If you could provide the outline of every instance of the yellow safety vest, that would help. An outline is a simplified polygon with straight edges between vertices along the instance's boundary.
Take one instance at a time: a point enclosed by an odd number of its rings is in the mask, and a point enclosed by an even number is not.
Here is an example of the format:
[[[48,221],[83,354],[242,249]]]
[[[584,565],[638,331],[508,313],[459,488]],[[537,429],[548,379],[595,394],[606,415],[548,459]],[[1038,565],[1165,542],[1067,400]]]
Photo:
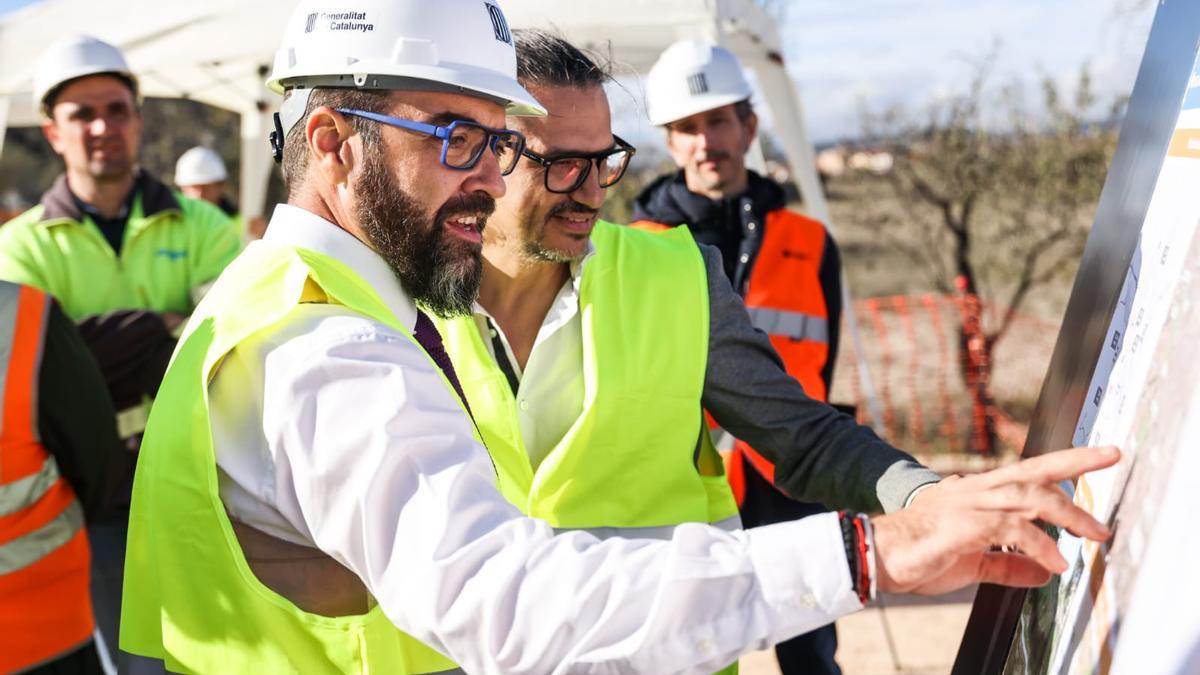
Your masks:
[[[740,529],[737,506],[703,422],[701,402],[708,353],[709,313],[706,269],[698,249],[686,227],[655,234],[599,221],[591,236],[595,249],[580,283],[579,311],[582,319],[585,395],[582,413],[535,471],[521,435],[516,397],[472,316],[439,321],[439,328],[480,432],[498,470],[502,494],[526,514],[544,520],[559,530],[588,530],[600,536],[668,539],[677,525],[688,522],[712,523],[730,529]],[[736,664],[720,672],[737,673]]]
[[[394,628],[378,605],[365,614],[330,618],[306,612],[262,584],[250,569],[219,497],[208,400],[208,384],[220,360],[248,336],[281,320],[300,302],[339,304],[412,338],[375,292],[361,277],[338,261],[312,251],[256,242],[231,264],[193,314],[166,375],[144,437],[133,490],[120,638],[123,662],[133,672],[163,669],[178,672],[217,673],[341,672],[346,673],[430,673],[454,670],[455,665],[437,652]]]
[[[581,415],[534,471],[520,432],[517,402],[508,381],[490,353],[473,317],[439,320],[439,327],[477,424],[497,468],[503,494],[522,511],[559,529],[589,529],[603,536],[669,537],[672,526],[687,522],[721,523],[738,528],[737,508],[720,468],[721,461],[705,440],[701,401],[707,359],[709,327],[707,279],[702,257],[686,228],[653,234],[600,221],[591,235],[595,250],[581,279],[579,306],[583,329],[585,399]]]

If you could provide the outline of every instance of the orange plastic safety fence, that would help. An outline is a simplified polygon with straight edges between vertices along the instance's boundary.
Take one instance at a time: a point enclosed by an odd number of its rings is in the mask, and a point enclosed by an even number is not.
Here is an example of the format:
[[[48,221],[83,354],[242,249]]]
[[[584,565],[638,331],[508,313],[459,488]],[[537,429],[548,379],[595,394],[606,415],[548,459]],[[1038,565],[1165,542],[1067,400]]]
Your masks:
[[[994,350],[986,343],[984,329],[995,324],[1004,309],[986,305],[976,296],[921,294],[863,299],[853,303],[860,330],[858,354],[850,340],[844,341],[832,391],[835,403],[850,399],[858,405],[861,420],[869,419],[857,366],[862,359],[871,376],[882,412],[880,433],[891,442],[917,452],[966,451],[991,452],[1000,444],[1019,449],[1028,426],[1020,417],[1029,413],[1038,393],[1058,328],[1051,322],[1019,314],[1001,345]]]

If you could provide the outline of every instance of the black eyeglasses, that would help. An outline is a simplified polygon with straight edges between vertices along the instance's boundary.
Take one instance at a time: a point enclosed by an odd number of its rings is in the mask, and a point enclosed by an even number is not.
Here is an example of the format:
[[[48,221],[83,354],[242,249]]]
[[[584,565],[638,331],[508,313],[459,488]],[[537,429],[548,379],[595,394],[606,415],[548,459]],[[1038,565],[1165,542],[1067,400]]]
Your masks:
[[[614,134],[615,147],[607,150],[591,153],[578,153],[568,152],[547,156],[543,156],[527,149],[522,149],[523,156],[541,165],[544,170],[544,184],[549,192],[562,194],[574,192],[582,185],[589,175],[593,164],[597,167],[600,188],[609,188],[621,179],[636,151],[634,147]]]
[[[445,126],[413,121],[362,110],[338,108],[338,112],[442,139],[440,162],[446,167],[457,170],[469,170],[475,166],[486,148],[490,148],[497,158],[501,174],[506,175],[512,172],[524,148],[525,140],[521,133],[506,129],[495,129],[467,121],[457,120]]]

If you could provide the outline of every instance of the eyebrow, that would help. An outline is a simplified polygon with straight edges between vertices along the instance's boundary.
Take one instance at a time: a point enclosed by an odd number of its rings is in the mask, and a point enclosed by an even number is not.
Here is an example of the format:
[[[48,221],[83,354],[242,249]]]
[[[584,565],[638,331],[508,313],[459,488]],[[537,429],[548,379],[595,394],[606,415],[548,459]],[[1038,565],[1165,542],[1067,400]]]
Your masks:
[[[91,102],[83,102],[65,101],[61,104],[75,106],[74,111],[86,110],[93,111],[102,109],[110,111],[121,108],[128,108],[132,107],[128,101],[120,99],[115,99],[104,102],[97,103]]]
[[[482,124],[475,119],[468,115],[448,111],[433,115],[426,122],[440,126],[445,126],[455,121],[468,122],[482,126],[487,126]]]

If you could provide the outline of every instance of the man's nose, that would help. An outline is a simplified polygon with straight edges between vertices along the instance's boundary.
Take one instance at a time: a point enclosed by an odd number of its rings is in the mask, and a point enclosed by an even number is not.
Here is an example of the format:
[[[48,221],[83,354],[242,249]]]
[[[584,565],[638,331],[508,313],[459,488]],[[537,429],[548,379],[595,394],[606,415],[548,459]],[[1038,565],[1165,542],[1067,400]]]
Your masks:
[[[93,119],[88,125],[88,132],[94,136],[101,136],[108,132],[112,125],[105,116],[100,115]]]
[[[572,199],[580,203],[595,209],[599,209],[603,204],[605,200],[605,189],[599,186],[600,177],[599,172],[594,165],[589,174],[580,186],[574,191],[570,195]]]
[[[463,192],[470,193],[481,191],[486,193],[497,200],[505,194],[506,188],[500,169],[498,158],[493,152],[485,151],[475,167],[471,170],[463,186]]]

